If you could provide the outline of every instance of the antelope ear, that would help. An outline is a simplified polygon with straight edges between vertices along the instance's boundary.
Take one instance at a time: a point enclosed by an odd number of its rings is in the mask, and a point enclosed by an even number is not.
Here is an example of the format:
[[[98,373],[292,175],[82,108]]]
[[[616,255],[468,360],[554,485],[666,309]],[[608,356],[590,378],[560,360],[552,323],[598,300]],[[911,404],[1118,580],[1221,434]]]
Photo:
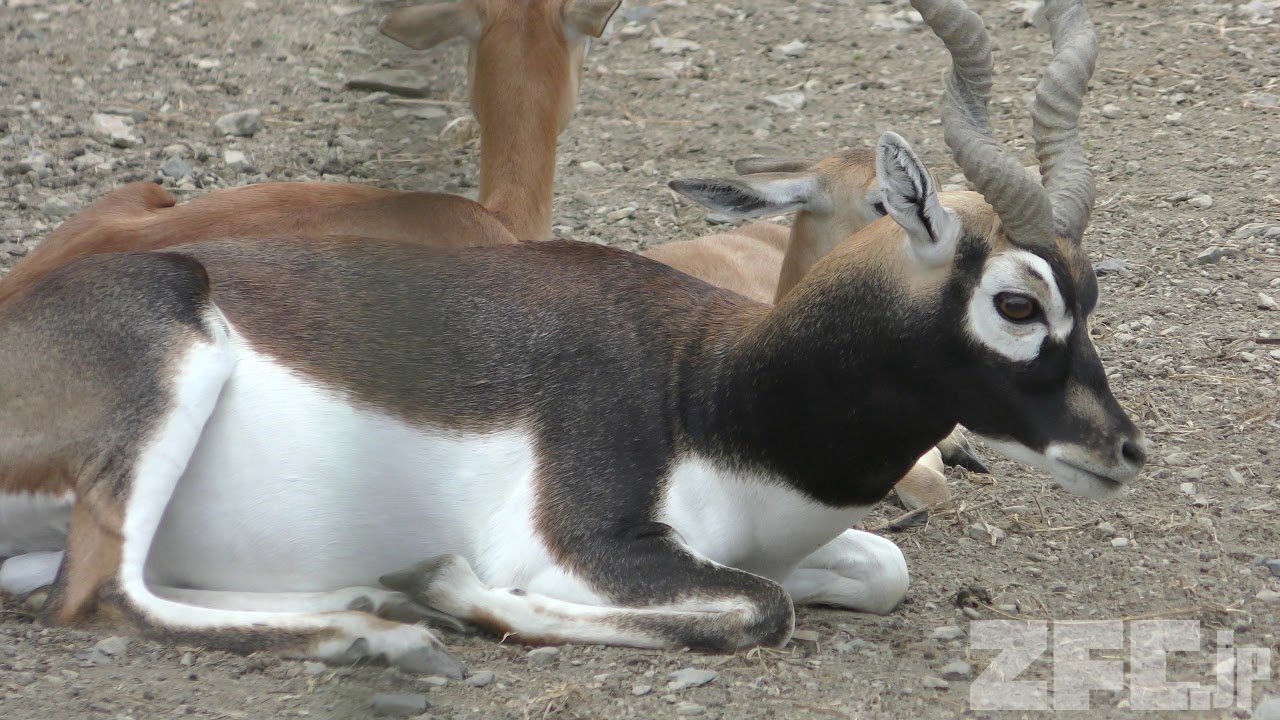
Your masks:
[[[927,265],[939,265],[949,262],[962,233],[961,223],[951,211],[943,207],[939,199],[935,180],[904,139],[895,133],[886,132],[879,141],[876,152],[877,178],[885,210],[906,232],[912,250],[918,261]]]
[[[597,38],[601,37],[609,21],[621,4],[621,0],[569,0],[564,7],[563,16],[566,26],[574,29],[586,35]]]
[[[755,218],[782,214],[800,210],[826,210],[830,204],[830,197],[816,177],[803,173],[765,173],[737,178],[694,178],[671,180],[667,186],[686,197],[725,216],[737,219]]]
[[[819,162],[822,158],[792,158],[761,156],[751,156],[735,160],[733,164],[735,171],[741,175],[784,172],[793,173],[806,171]]]
[[[481,16],[472,3],[465,0],[461,2],[424,5],[398,9],[387,15],[380,24],[379,29],[382,34],[414,50],[425,50],[458,36],[474,37],[480,33]]]

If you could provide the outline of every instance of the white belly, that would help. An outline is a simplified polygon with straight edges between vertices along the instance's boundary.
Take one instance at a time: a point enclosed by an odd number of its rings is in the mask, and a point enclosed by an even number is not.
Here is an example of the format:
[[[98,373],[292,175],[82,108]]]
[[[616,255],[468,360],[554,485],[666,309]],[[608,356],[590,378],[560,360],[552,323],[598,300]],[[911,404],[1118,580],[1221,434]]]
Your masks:
[[[675,529],[688,548],[713,561],[781,581],[808,555],[837,537],[864,516],[869,508],[831,508],[815,502],[780,483],[767,478],[726,472],[709,461],[694,457],[679,463],[670,479],[659,519]]]
[[[0,492],[0,559],[32,552],[62,550],[65,546],[71,509],[74,498],[72,492],[58,495],[34,493],[12,493]]]
[[[499,585],[518,584],[549,566],[550,558],[532,528],[534,454],[529,436],[519,430],[482,436],[450,435],[437,429],[414,427],[375,409],[355,406],[337,393],[309,381],[256,352],[235,335],[237,363],[166,513],[147,562],[148,578],[164,585],[251,591],[321,591],[353,585],[375,584],[379,576],[445,553],[458,553],[469,559],[482,579]]]

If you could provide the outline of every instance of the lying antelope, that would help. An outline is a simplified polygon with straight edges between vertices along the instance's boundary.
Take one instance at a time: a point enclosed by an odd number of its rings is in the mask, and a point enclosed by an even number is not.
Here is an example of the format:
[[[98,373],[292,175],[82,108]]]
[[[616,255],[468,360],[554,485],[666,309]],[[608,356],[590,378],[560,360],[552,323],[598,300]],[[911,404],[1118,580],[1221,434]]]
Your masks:
[[[874,150],[853,148],[818,159],[747,158],[735,162],[740,178],[689,178],[670,181],[669,186],[680,194],[735,220],[796,213],[790,229],[771,223],[758,222],[690,240],[665,243],[643,253],[648,257],[716,285],[733,290],[761,302],[777,302],[784,298],[810,269],[848,237],[886,214],[877,180]],[[951,498],[941,464],[961,465],[976,472],[988,472],[959,428],[915,465],[894,488],[900,499],[910,508],[946,506]]]
[[[479,203],[451,194],[395,191],[351,184],[282,182],[257,184],[216,191],[179,205],[173,195],[151,182],[138,182],[123,186],[64,222],[0,281],[0,302],[74,259],[100,253],[154,249],[219,237],[266,237],[277,235],[378,238],[456,247],[499,244],[550,237],[557,138],[573,116],[589,37],[599,37],[621,0],[553,0],[537,3],[509,0],[460,0],[452,3],[406,8],[390,13],[380,26],[386,35],[415,49],[426,49],[459,35],[470,38],[469,84],[472,108],[481,131]]]
[[[888,217],[869,225],[819,262],[784,300],[771,308],[616,248],[559,241],[449,250],[307,238],[211,241],[162,252],[95,256],[60,269],[0,306],[0,365],[9,369],[0,398],[0,480],[9,484],[36,472],[76,497],[67,549],[44,615],[49,624],[76,624],[97,605],[114,608],[152,637],[216,648],[259,650],[337,661],[380,656],[411,671],[459,675],[464,671],[429,631],[349,609],[381,610],[410,598],[525,643],[588,643],[723,650],[784,643],[794,629],[793,603],[822,603],[884,614],[901,602],[909,583],[904,557],[891,541],[847,528],[958,421],[1010,456],[1045,469],[1068,492],[1112,496],[1137,476],[1147,443],[1113,396],[1086,327],[1098,290],[1081,244],[1094,192],[1075,122],[1097,51],[1091,24],[1079,0],[1050,2],[1055,54],[1037,92],[1035,136],[1046,178],[1042,187],[995,144],[985,117],[992,57],[983,22],[959,0],[912,0],[955,56],[943,113],[947,138],[960,166],[980,191],[942,204],[935,183],[903,139],[887,132],[877,146],[877,175]]]

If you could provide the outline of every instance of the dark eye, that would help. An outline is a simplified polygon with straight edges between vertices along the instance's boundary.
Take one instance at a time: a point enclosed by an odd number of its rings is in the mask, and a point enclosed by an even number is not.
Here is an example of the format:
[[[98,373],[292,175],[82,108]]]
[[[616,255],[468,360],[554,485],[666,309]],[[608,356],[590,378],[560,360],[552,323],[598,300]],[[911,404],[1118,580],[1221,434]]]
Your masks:
[[[887,215],[887,211],[885,206],[883,202],[878,201],[873,204],[873,209],[879,216],[883,216]]]
[[[995,296],[995,304],[997,309],[1002,316],[1010,321],[1019,323],[1027,322],[1035,319],[1042,313],[1038,301],[1028,295],[1005,292]]]

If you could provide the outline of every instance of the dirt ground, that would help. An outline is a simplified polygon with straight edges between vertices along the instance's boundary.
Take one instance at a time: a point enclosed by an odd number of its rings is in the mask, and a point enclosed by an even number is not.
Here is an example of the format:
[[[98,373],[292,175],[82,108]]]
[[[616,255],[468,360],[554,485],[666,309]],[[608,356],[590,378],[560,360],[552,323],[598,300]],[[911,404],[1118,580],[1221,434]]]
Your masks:
[[[1280,478],[1277,461],[1280,293],[1280,9],[1272,0],[1220,5],[1186,0],[1090,1],[1103,49],[1082,124],[1100,189],[1088,243],[1094,261],[1124,261],[1101,278],[1102,299],[1092,327],[1114,389],[1156,443],[1153,460],[1132,493],[1106,503],[1067,496],[1040,473],[994,458],[990,477],[950,471],[959,509],[890,535],[904,549],[913,574],[909,600],[888,618],[825,610],[799,612],[800,638],[783,651],[722,656],[568,646],[549,667],[534,667],[525,649],[488,638],[447,637],[472,670],[496,673],[487,687],[417,678],[381,667],[337,668],[134,641],[115,658],[88,652],[108,634],[40,629],[12,599],[0,611],[0,718],[367,718],[377,692],[424,693],[438,718],[603,718],[608,717],[835,718],[991,716],[970,708],[970,681],[946,665],[965,660],[979,674],[997,653],[930,637],[940,625],[971,626],[955,602],[958,590],[980,585],[993,600],[971,613],[982,619],[1085,620],[1172,618],[1200,621],[1205,651],[1171,659],[1169,678],[1212,684],[1215,631],[1233,630],[1235,646],[1270,649],[1272,676],[1253,685],[1253,701],[1280,693],[1280,562]],[[458,42],[417,55],[377,36],[376,21],[392,5],[368,0],[0,0],[0,273],[66,216],[126,181],[154,178],[170,154],[183,157],[193,174],[186,182],[164,181],[184,196],[263,179],[342,179],[404,189],[474,193],[477,148],[465,130],[465,48]],[[556,234],[632,248],[706,232],[705,212],[673,198],[664,185],[674,175],[729,175],[731,159],[751,154],[819,155],[844,146],[870,145],[887,128],[903,134],[944,180],[954,174],[936,120],[945,60],[938,41],[907,14],[905,0],[846,0],[628,3],[604,40],[594,45],[577,118],[562,138],[555,213]],[[1029,126],[1026,98],[1047,57],[1045,36],[1023,23],[1019,2],[972,0],[998,41],[994,120],[999,137],[1025,148]],[[378,66],[415,68],[432,79],[431,104],[365,100],[369,93],[344,90],[345,79]],[[92,114],[110,110],[133,115],[140,146],[122,149],[91,139]],[[251,138],[226,139],[212,125],[224,112],[261,109],[266,127]],[[1095,718],[1129,717],[1130,694],[1123,690],[1092,693]],[[681,668],[712,668],[720,675],[703,687],[668,691],[667,674]],[[650,44],[662,35],[696,42],[685,54],[663,55]],[[764,97],[798,89],[808,101],[799,111],[774,106]],[[254,170],[236,174],[222,162],[227,148],[244,151]],[[1176,713],[1180,717],[1250,717],[1246,707]],[[1045,655],[1019,679],[1052,680],[1054,665]],[[867,526],[880,528],[903,510],[885,503]],[[794,57],[773,48],[796,41],[808,44]],[[996,540],[970,528],[975,524],[1003,531]],[[633,217],[608,219],[627,206]]]

